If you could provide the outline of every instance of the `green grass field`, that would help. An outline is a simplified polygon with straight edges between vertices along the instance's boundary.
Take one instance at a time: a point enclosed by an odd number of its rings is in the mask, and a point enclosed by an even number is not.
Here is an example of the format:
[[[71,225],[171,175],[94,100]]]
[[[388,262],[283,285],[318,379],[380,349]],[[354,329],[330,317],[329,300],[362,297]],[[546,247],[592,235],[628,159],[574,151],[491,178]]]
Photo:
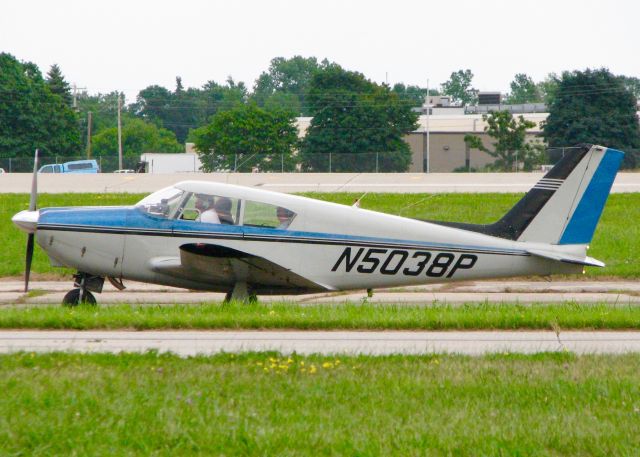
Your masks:
[[[365,208],[404,216],[438,220],[459,221],[478,223],[488,223],[496,220],[508,211],[521,196],[513,194],[367,194],[360,205]],[[609,199],[589,251],[590,255],[607,263],[606,269],[587,268],[587,276],[613,276],[629,278],[640,278],[640,250],[637,243],[640,238],[640,194],[612,194]],[[28,206],[28,194],[0,194],[0,242],[3,247],[0,265],[0,276],[16,276],[23,274],[26,235],[13,226],[10,220],[12,215]],[[144,195],[126,194],[40,194],[39,206],[109,205],[132,204],[140,200]],[[304,195],[339,203],[350,204],[361,195],[351,193],[321,194],[310,193]],[[37,247],[32,271],[44,274],[62,271],[50,267],[44,253]]]
[[[24,353],[0,356],[0,455],[48,455],[365,455],[369,456],[408,455],[509,455],[528,456],[573,455],[598,456],[637,455],[640,444],[640,355],[576,356],[569,354],[497,355],[474,358],[458,356],[306,357],[259,353],[181,359],[171,355],[87,355]]]
[[[9,329],[25,328],[42,329],[227,329],[382,329],[459,330],[476,329],[640,329],[640,306],[582,305],[578,304],[540,305],[496,304],[473,304],[460,306],[438,305],[428,306],[352,304],[330,305],[301,305],[284,303],[263,305],[231,304],[152,306],[143,305],[83,306],[67,308],[58,305],[38,307],[0,307],[0,328]]]

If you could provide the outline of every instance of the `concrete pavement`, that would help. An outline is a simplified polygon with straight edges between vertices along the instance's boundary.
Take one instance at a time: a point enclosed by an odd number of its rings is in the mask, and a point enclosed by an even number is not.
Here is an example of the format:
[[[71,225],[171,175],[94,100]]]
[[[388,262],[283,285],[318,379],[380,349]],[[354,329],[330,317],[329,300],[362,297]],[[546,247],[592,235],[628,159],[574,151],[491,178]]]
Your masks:
[[[21,351],[47,352],[60,351],[91,352],[143,352],[151,350],[174,353],[181,356],[208,355],[221,352],[276,351],[286,354],[295,352],[301,354],[349,355],[362,354],[370,355],[451,353],[473,355],[510,352],[526,353],[570,351],[579,354],[617,354],[640,351],[640,331],[564,331],[560,332],[540,331],[458,331],[436,332],[411,331],[142,331],[4,331],[0,332],[0,354]]]
[[[92,192],[97,193],[150,193],[183,180],[199,180],[235,184],[288,193],[310,191],[333,192],[450,193],[468,192],[477,193],[493,192],[504,193],[526,192],[544,175],[540,172],[520,173],[373,173],[189,173],[163,174],[39,174],[39,193],[61,193],[65,192],[78,193]],[[31,190],[31,173],[8,173],[0,176],[0,187],[3,193],[27,193]],[[629,192],[640,192],[640,173],[622,172],[617,175],[612,189],[612,193]]]
[[[455,283],[427,285],[374,291],[374,296],[366,301],[374,303],[421,304],[458,304],[475,302],[510,303],[557,303],[561,302],[596,303],[607,303],[611,305],[640,305],[640,281],[543,281],[505,280],[501,281],[474,281]],[[95,294],[100,304],[120,303],[161,304],[214,302],[223,300],[224,294],[196,292],[163,286],[132,282],[125,282],[126,290],[118,291],[106,282],[102,294]],[[30,305],[59,304],[72,285],[71,281],[34,281],[30,283],[31,295],[24,294],[22,280],[0,280],[0,304],[23,304]],[[365,291],[344,292],[294,296],[260,296],[262,302],[287,302],[305,304],[338,304],[348,302],[360,303],[366,296]]]

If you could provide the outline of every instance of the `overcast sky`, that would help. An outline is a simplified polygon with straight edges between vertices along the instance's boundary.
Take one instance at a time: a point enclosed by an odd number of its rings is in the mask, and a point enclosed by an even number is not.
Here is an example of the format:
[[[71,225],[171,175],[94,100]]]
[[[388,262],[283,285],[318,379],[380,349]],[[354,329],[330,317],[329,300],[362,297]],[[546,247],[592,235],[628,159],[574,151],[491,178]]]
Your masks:
[[[636,0],[547,0],[525,1],[503,0],[383,1],[315,0],[228,0],[222,1],[168,0],[49,1],[9,0],[0,7],[0,51],[11,53],[21,60],[35,62],[45,74],[51,64],[57,63],[68,81],[93,93],[120,90],[126,92],[129,103],[143,87],[157,83],[173,90],[176,76],[181,75],[185,87],[201,87],[208,79],[223,83],[228,75],[252,88],[255,78],[267,68],[272,57],[315,56],[337,62],[347,69],[359,71],[374,81],[425,86],[428,77],[432,87],[444,82],[453,70],[469,68],[475,73],[474,86],[479,89],[507,91],[515,73],[523,72],[540,81],[550,72],[606,66],[614,73],[640,77],[640,2]]]

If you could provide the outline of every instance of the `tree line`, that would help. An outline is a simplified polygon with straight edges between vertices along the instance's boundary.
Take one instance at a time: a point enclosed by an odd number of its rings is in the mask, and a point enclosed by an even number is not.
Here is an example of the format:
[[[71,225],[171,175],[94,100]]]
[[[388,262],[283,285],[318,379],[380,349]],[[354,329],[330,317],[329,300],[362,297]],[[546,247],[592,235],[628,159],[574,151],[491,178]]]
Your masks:
[[[199,88],[185,87],[179,76],[172,90],[153,84],[140,91],[132,103],[123,102],[122,117],[123,156],[137,159],[143,152],[182,152],[186,141],[195,143],[206,171],[231,170],[250,159],[252,164],[265,171],[301,166],[310,171],[326,170],[327,155],[332,152],[332,170],[352,171],[357,162],[360,171],[406,171],[411,163],[411,151],[402,137],[417,128],[417,113],[411,109],[423,105],[427,92],[425,88],[400,83],[390,86],[373,82],[360,73],[347,70],[336,63],[311,57],[296,56],[292,58],[275,57],[250,89],[230,77],[223,83],[209,81]],[[124,94],[117,91],[105,94],[73,93],[59,66],[53,65],[44,77],[37,66],[4,53],[0,57],[0,157],[31,157],[36,146],[48,155],[81,156],[90,150],[94,156],[117,156],[117,105]],[[508,103],[546,103],[550,112],[543,136],[549,146],[567,146],[581,141],[599,143],[623,149],[640,148],[635,102],[640,92],[639,78],[612,75],[604,69],[551,74],[537,84],[526,74],[516,74],[504,101]],[[495,155],[498,168],[509,169],[516,153],[539,157],[540,151],[524,141],[524,124],[510,115],[493,113],[487,133],[496,140],[492,150],[468,138],[468,144]],[[448,95],[456,105],[475,104],[478,92],[473,86],[473,73],[466,69],[454,72],[438,89],[430,89],[430,95]],[[299,138],[296,120],[300,115],[312,118],[306,134]],[[359,158],[360,153],[382,153],[377,163]],[[88,143],[88,113],[91,117],[91,137]]]

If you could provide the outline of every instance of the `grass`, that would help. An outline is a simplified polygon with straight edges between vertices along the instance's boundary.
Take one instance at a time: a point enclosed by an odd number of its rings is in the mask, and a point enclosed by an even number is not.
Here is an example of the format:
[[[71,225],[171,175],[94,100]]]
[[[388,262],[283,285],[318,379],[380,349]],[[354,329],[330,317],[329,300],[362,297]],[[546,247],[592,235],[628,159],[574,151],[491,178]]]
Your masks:
[[[438,220],[461,221],[476,223],[488,223],[496,220],[507,212],[522,195],[517,194],[368,194],[362,199],[361,207],[404,216]],[[629,278],[640,278],[640,252],[637,241],[640,237],[640,193],[630,194],[614,194],[610,196],[588,254],[603,261],[608,265],[604,269],[587,268],[587,277],[610,276]],[[12,215],[28,207],[28,194],[0,194],[0,243],[3,247],[0,265],[0,277],[22,275],[24,270],[24,254],[26,243],[26,235],[15,228],[10,221]],[[117,205],[132,204],[140,200],[144,195],[132,194],[40,194],[38,203],[40,207],[86,205]],[[351,193],[307,193],[307,196],[350,205],[360,195]],[[53,269],[41,249],[36,248],[32,271],[41,274],[55,272],[70,273],[64,270]]]
[[[460,356],[306,357],[262,353],[186,358],[153,353],[110,355],[47,354],[19,353],[0,357],[0,455],[355,455],[379,456],[397,455],[515,455],[522,456],[581,455],[595,456],[636,455],[640,446],[640,355],[576,356],[570,354],[496,355],[474,358]]]
[[[309,305],[279,304],[259,305],[231,304],[208,304],[202,305],[147,306],[143,305],[116,305],[104,307],[83,306],[68,308],[59,306],[17,307],[9,306],[0,308],[0,328],[9,329],[25,328],[38,329],[220,329],[399,329],[432,330],[504,329],[640,329],[640,306],[627,306],[564,304],[553,305],[479,304],[457,306],[439,305],[432,306],[351,304],[335,305]]]

